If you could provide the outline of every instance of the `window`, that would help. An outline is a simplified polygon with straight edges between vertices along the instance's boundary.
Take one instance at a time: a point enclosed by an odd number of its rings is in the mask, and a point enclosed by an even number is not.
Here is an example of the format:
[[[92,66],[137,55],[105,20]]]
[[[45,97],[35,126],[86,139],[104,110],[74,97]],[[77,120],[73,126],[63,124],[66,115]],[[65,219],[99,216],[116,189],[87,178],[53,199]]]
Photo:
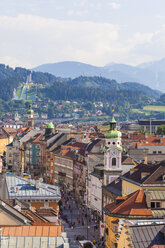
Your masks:
[[[153,151],[153,154],[156,154],[156,151]]]
[[[160,208],[160,202],[151,202],[151,208]]]
[[[110,145],[110,142],[108,142],[108,145]]]
[[[117,243],[112,243],[112,248],[117,248],[118,244],[117,246]]]
[[[116,166],[116,158],[112,158],[112,166]]]
[[[162,152],[163,151],[158,151],[158,154],[161,154]]]
[[[113,232],[116,233],[118,232],[118,228],[117,225],[113,224],[112,227]]]
[[[117,143],[114,142],[111,144],[115,145]]]
[[[110,234],[109,233],[109,231],[107,227],[105,233],[106,231],[106,235]]]

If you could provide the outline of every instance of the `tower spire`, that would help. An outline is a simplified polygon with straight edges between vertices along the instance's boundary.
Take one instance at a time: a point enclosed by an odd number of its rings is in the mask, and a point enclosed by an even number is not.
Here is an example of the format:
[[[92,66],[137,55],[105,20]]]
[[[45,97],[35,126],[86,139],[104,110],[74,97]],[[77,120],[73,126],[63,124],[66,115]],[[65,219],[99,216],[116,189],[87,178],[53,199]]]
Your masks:
[[[112,118],[110,122],[110,130],[116,130],[116,121],[114,117],[114,108],[112,111]]]
[[[105,141],[104,160],[104,185],[106,185],[110,183],[120,176],[122,171],[121,162],[122,151],[121,142],[121,132],[117,130],[117,125],[116,121],[114,117],[114,110],[112,110],[112,117],[110,123],[109,121],[110,129],[110,130],[105,132],[104,137],[105,135]]]

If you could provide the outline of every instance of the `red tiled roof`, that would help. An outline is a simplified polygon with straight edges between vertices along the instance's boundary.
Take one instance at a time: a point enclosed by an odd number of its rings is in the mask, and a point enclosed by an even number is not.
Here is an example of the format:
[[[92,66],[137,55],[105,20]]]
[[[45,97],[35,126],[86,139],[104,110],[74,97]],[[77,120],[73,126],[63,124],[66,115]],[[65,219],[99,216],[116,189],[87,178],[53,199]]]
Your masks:
[[[43,217],[50,216],[57,216],[58,215],[57,211],[56,211],[53,209],[38,209],[36,210],[37,214],[38,214]]]
[[[159,146],[165,146],[165,139],[164,137],[156,136],[148,136],[147,138],[142,140],[139,142],[134,142],[131,144],[138,146],[136,145],[141,146],[156,146],[154,145]]]
[[[117,203],[114,202],[110,204],[105,207],[110,213],[115,215],[116,214],[121,215],[132,216],[152,216],[152,214],[151,209],[148,209],[146,201],[146,197],[144,191],[145,190],[139,190],[137,191],[132,193],[127,196],[121,197],[116,197]]]
[[[2,227],[2,229],[1,233],[2,237],[11,236],[24,236],[29,237],[27,236],[36,237],[43,237],[41,236],[50,237],[60,237],[61,235],[62,230],[63,232],[63,227],[58,225],[59,226],[52,226],[52,224],[46,226],[44,225],[38,224],[40,225],[32,226],[10,226]]]
[[[122,133],[122,139],[135,140],[145,140],[145,134],[137,133],[124,133],[126,132]]]
[[[15,136],[17,132],[18,131],[12,128],[3,127],[2,130],[3,130],[7,133],[12,136]]]
[[[35,223],[35,222],[40,223],[45,222],[49,222],[49,221],[45,219],[37,213],[35,212],[30,211],[32,210],[26,209],[25,210],[21,210],[21,213],[31,220],[31,221]]]
[[[26,133],[32,129],[30,128],[25,127],[23,128],[17,129],[17,132],[22,133],[22,132],[26,132]]]
[[[75,157],[75,152],[73,151],[68,151],[65,155],[66,157],[73,158]]]
[[[29,139],[28,141],[27,139],[27,142],[34,143],[40,143],[40,138],[41,140],[42,134],[40,133],[38,134],[37,134]]]

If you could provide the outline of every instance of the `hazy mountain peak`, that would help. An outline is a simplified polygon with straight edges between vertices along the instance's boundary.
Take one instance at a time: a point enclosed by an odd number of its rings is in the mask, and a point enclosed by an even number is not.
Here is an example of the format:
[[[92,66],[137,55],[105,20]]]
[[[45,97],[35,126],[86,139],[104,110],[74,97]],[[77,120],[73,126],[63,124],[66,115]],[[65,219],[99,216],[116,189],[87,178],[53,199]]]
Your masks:
[[[103,67],[94,66],[89,64],[73,61],[65,61],[57,63],[44,64],[33,69],[35,71],[47,72],[59,77],[74,78],[81,76],[81,75],[86,76],[100,76],[105,77],[110,79],[114,79],[121,83],[122,82],[138,82],[157,90],[165,92],[165,84],[164,86],[165,78],[165,57],[160,60],[141,64],[137,66],[133,66],[125,64],[120,64],[112,62],[107,64]]]

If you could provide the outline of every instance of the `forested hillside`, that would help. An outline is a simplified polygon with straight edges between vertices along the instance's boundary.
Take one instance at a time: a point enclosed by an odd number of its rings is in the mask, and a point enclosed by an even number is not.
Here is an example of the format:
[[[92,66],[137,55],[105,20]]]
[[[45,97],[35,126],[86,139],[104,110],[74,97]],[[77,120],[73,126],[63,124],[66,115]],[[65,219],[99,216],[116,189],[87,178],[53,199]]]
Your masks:
[[[49,99],[52,103],[59,100],[70,101],[76,101],[83,102],[83,106],[84,103],[90,103],[89,106],[95,102],[102,102],[103,105],[102,112],[108,114],[114,105],[116,111],[123,115],[127,112],[128,115],[132,108],[141,108],[156,99],[159,99],[161,92],[153,90],[148,87],[138,83],[124,83],[120,84],[113,80],[112,80],[97,76],[93,77],[85,77],[81,76],[77,78],[73,79],[65,78],[59,78],[47,73],[36,72],[32,72],[33,87],[29,90],[29,94],[33,94],[33,88],[36,89],[35,85],[38,84],[37,91],[34,92],[37,93],[37,100]],[[11,104],[11,100],[13,103],[13,91],[19,87],[23,82],[26,82],[27,77],[31,71],[24,68],[18,68],[13,69],[8,66],[0,64],[0,81],[1,89],[0,93],[1,109],[1,113],[8,111],[14,111],[15,104]],[[54,113],[57,111],[53,110],[49,111],[49,116],[51,116],[51,111]]]
[[[20,83],[25,82],[26,82],[27,77],[30,73],[30,70],[23,68],[17,67],[14,69],[8,66],[3,65],[5,64],[0,64],[0,84],[1,88],[0,95],[0,99],[7,101],[11,100],[11,99],[13,95],[13,90],[18,87]],[[53,83],[57,81],[58,82],[61,80],[55,77],[55,76],[48,73],[36,72],[32,72],[32,79],[34,83],[42,84],[44,85]]]

